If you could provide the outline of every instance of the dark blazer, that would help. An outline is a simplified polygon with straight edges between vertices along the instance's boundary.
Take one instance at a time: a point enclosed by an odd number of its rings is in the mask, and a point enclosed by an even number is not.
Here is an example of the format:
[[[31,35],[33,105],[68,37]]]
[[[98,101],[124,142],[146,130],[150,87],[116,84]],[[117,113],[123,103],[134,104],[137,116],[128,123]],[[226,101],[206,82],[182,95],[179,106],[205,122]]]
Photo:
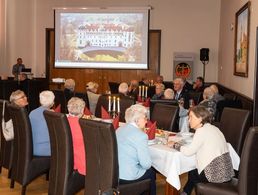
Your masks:
[[[66,103],[73,97],[75,96],[75,93],[72,91],[66,88],[64,90],[65,100],[66,98]]]
[[[178,98],[176,99],[180,100],[182,97],[184,101],[184,108],[187,109],[189,108],[189,95],[188,91],[187,91],[183,89],[180,94]],[[175,92],[175,96],[176,98],[176,94]]]

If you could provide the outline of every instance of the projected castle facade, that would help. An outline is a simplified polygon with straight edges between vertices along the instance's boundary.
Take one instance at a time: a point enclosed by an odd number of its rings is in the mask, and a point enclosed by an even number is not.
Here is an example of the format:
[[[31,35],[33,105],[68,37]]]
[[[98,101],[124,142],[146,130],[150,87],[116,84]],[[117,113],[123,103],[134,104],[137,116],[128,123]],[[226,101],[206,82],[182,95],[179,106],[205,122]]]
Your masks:
[[[88,47],[86,46],[92,47],[92,46],[105,48],[112,47],[124,47],[126,48],[133,47],[135,39],[135,33],[133,28],[125,25],[105,24],[86,24],[88,25],[81,26],[78,28],[77,39],[77,47],[81,48]]]

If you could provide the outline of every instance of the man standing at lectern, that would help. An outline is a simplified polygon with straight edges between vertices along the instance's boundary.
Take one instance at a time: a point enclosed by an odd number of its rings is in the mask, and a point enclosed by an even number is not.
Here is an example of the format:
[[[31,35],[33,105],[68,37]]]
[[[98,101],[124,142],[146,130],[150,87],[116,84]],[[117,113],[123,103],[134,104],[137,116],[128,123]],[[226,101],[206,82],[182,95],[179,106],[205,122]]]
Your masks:
[[[14,76],[16,81],[18,79],[18,75],[23,71],[21,70],[25,68],[25,65],[21,63],[23,62],[22,59],[23,58],[18,58],[17,60],[17,64],[13,65],[12,73]]]

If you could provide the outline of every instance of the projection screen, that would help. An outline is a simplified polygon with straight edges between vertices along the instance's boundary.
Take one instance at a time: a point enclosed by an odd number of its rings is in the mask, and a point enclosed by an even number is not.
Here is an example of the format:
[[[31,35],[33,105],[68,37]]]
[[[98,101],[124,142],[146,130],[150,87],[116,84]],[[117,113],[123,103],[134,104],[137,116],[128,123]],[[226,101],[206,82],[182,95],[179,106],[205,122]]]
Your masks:
[[[93,68],[116,69],[148,69],[148,41],[149,19],[149,9],[145,7],[143,8],[113,8],[55,8],[55,61],[54,66],[57,68]]]

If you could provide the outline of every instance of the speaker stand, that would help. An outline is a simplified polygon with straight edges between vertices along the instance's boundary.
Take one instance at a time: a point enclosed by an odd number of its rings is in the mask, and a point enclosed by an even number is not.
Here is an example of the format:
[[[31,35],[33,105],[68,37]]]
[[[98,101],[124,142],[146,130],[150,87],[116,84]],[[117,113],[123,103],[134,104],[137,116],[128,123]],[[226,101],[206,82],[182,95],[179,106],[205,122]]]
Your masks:
[[[205,66],[210,62],[208,61],[202,61],[203,65],[203,78],[205,82]]]

